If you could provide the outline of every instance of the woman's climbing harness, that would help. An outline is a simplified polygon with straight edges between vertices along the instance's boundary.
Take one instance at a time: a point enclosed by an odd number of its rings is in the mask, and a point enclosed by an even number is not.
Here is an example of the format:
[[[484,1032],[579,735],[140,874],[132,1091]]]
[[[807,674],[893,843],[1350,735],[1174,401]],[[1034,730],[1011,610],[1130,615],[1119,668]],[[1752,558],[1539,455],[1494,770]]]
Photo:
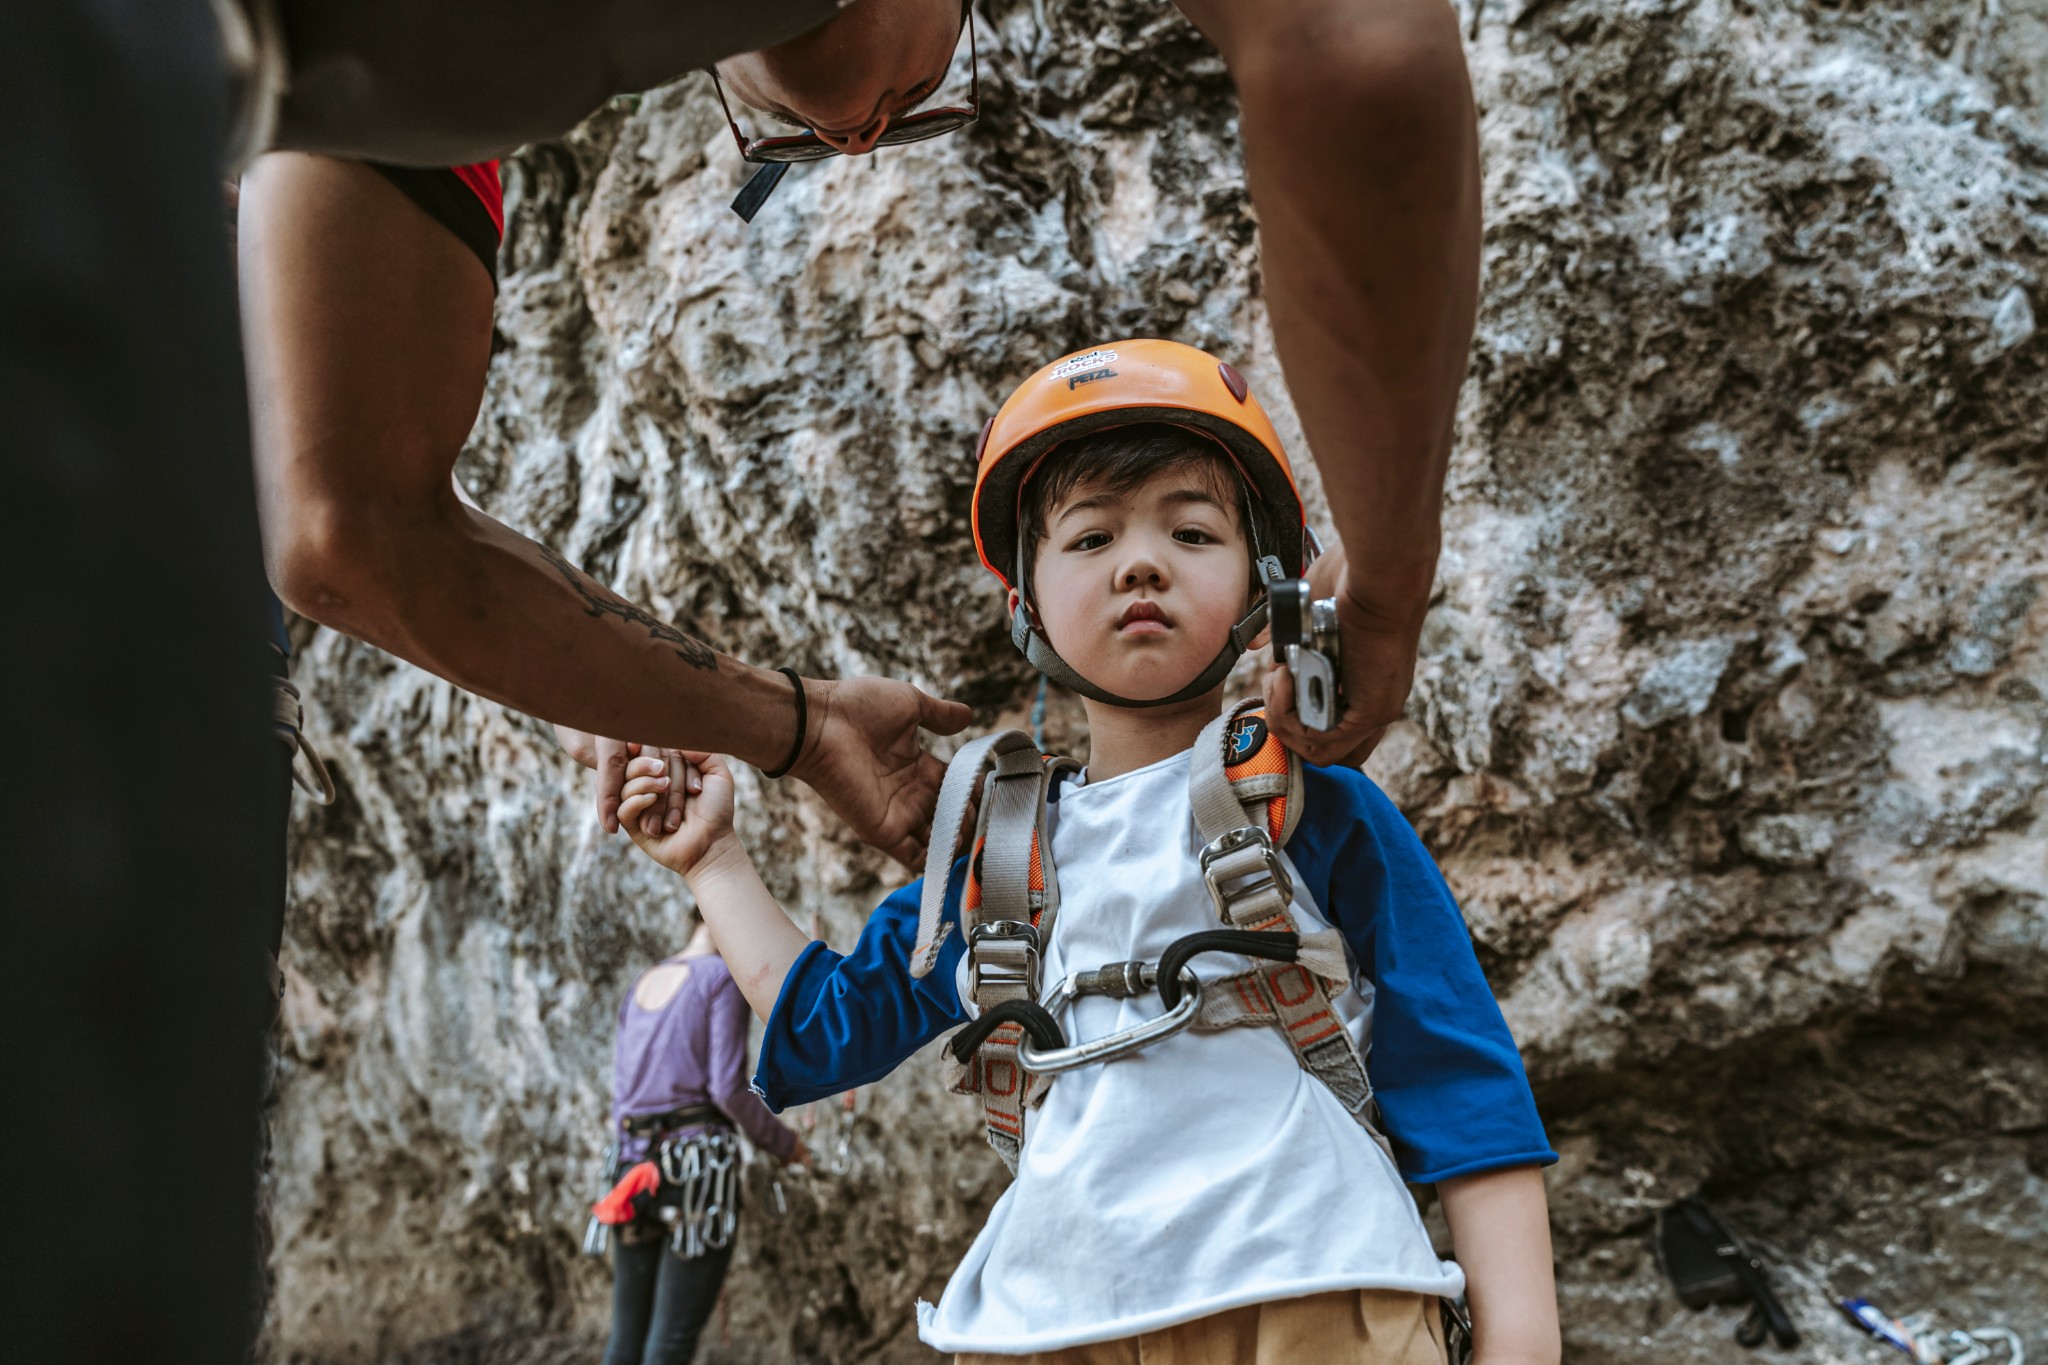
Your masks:
[[[610,1228],[619,1227],[634,1241],[664,1227],[677,1254],[692,1258],[730,1246],[740,1213],[742,1149],[727,1117],[713,1105],[701,1104],[656,1114],[627,1117],[621,1124],[629,1136],[654,1138],[649,1158],[624,1171],[618,1168],[618,1147],[607,1147],[603,1161],[607,1193],[596,1203],[583,1240],[584,1254],[602,1256],[608,1248]]]

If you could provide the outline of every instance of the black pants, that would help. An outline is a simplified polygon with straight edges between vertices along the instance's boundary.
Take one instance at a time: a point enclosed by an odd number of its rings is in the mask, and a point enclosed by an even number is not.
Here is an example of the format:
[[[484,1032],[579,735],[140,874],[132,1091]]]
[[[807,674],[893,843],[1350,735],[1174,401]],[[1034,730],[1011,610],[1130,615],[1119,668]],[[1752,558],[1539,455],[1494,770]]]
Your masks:
[[[688,1259],[671,1250],[666,1237],[632,1245],[613,1238],[614,1287],[612,1336],[602,1365],[688,1365],[695,1355],[700,1334],[715,1308],[732,1257],[732,1245]]]
[[[0,1121],[0,1219],[11,1244],[0,1299],[9,1361],[232,1363],[246,1354],[254,1231],[253,1169],[265,1002],[259,982],[262,945],[278,899],[273,737],[265,681],[265,628],[246,415],[219,160],[227,123],[227,86],[208,0],[5,0],[0,5],[0,575],[0,711],[9,729],[0,753]],[[110,1259],[110,1237],[132,1238],[136,1253]]]

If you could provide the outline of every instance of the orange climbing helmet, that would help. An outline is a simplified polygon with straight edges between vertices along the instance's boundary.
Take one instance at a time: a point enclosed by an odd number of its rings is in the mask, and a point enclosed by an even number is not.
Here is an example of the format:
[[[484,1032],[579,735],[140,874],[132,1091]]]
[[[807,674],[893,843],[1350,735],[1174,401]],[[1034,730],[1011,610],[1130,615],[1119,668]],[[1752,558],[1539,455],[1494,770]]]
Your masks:
[[[1020,596],[1012,618],[1012,640],[1044,674],[1086,697],[1131,707],[1162,705],[1198,696],[1217,685],[1267,622],[1265,594],[1233,630],[1230,642],[1203,674],[1172,695],[1143,702],[1110,694],[1083,679],[1054,652],[1036,624],[1020,537],[1023,489],[1048,454],[1061,443],[1115,427],[1162,422],[1188,429],[1216,443],[1233,463],[1251,495],[1270,508],[1275,544],[1261,545],[1250,527],[1255,575],[1262,584],[1303,575],[1314,548],[1290,462],[1270,419],[1236,368],[1195,347],[1161,339],[1130,339],[1097,346],[1059,358],[1023,382],[984,426],[980,438],[971,519],[976,547],[983,565]]]

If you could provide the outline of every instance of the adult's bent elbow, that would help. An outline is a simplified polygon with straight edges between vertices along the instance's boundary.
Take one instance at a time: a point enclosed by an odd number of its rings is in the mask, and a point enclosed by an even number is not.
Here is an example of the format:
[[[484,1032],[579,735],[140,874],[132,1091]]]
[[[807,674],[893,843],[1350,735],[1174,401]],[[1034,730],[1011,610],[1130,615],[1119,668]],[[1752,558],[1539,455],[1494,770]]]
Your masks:
[[[297,614],[357,637],[372,635],[396,605],[390,586],[399,578],[388,561],[395,549],[390,537],[379,534],[376,519],[332,504],[295,508],[283,525],[270,528],[266,535],[266,557],[271,584],[278,597]]]

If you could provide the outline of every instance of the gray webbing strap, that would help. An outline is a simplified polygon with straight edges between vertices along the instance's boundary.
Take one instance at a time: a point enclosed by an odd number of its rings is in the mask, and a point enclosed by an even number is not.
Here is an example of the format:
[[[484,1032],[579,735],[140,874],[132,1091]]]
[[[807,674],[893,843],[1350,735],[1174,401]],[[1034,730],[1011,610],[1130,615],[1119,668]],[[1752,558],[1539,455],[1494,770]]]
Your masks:
[[[961,748],[949,764],[939,794],[929,841],[921,896],[918,935],[908,963],[912,978],[923,978],[933,969],[950,926],[941,923],[944,898],[956,847],[976,785],[992,753],[1016,751],[1020,745],[1036,757],[1037,751],[1029,735],[1017,730],[1005,730],[974,739]]]
[[[1196,826],[1205,844],[1249,824],[1264,829],[1264,819],[1248,811],[1226,775],[1230,729],[1245,712],[1261,704],[1257,699],[1248,699],[1228,709],[1205,727],[1196,741],[1191,755],[1189,796]]]
[[[1224,921],[1237,929],[1268,931],[1298,928],[1291,909],[1292,885],[1269,835],[1263,798],[1249,809],[1227,775],[1227,746],[1232,727],[1253,702],[1233,708],[1203,730],[1191,756],[1189,780],[1190,803],[1204,847],[1203,872]],[[1368,1114],[1372,1091],[1354,1040],[1333,1009],[1330,999],[1349,974],[1344,961],[1330,962],[1330,943],[1319,933],[1312,962],[1264,963],[1229,981],[1230,990],[1205,989],[1204,1001],[1218,997],[1217,1013],[1243,1007],[1243,1022],[1272,1022],[1282,1031],[1302,1068],[1324,1084],[1353,1117],[1370,1129]],[[1299,761],[1289,756],[1290,774]]]
[[[913,976],[926,976],[935,965],[947,931],[940,918],[953,853],[976,782],[989,772],[970,855],[978,860],[972,876],[979,902],[970,909],[963,898],[961,917],[968,937],[969,997],[980,1011],[1009,1000],[1034,998],[1043,936],[1050,934],[1057,901],[1050,851],[1042,837],[1049,768],[1030,736],[1014,730],[983,737],[962,748],[949,766],[936,809],[921,900],[919,938],[910,963]],[[1014,1172],[1021,1152],[1025,1107],[1044,1091],[1019,1064],[1020,1028],[1008,1023],[990,1035],[952,1081],[952,1089],[981,1096],[988,1142]],[[1034,906],[1031,874],[1035,844],[1046,889]],[[975,932],[986,925],[991,933],[985,937]]]
[[[1022,748],[997,749],[994,770],[984,788],[984,802],[989,806],[980,866],[982,901],[977,920],[1030,921],[1029,882],[1031,852],[1044,795],[1044,764],[1038,749],[1028,743]]]

